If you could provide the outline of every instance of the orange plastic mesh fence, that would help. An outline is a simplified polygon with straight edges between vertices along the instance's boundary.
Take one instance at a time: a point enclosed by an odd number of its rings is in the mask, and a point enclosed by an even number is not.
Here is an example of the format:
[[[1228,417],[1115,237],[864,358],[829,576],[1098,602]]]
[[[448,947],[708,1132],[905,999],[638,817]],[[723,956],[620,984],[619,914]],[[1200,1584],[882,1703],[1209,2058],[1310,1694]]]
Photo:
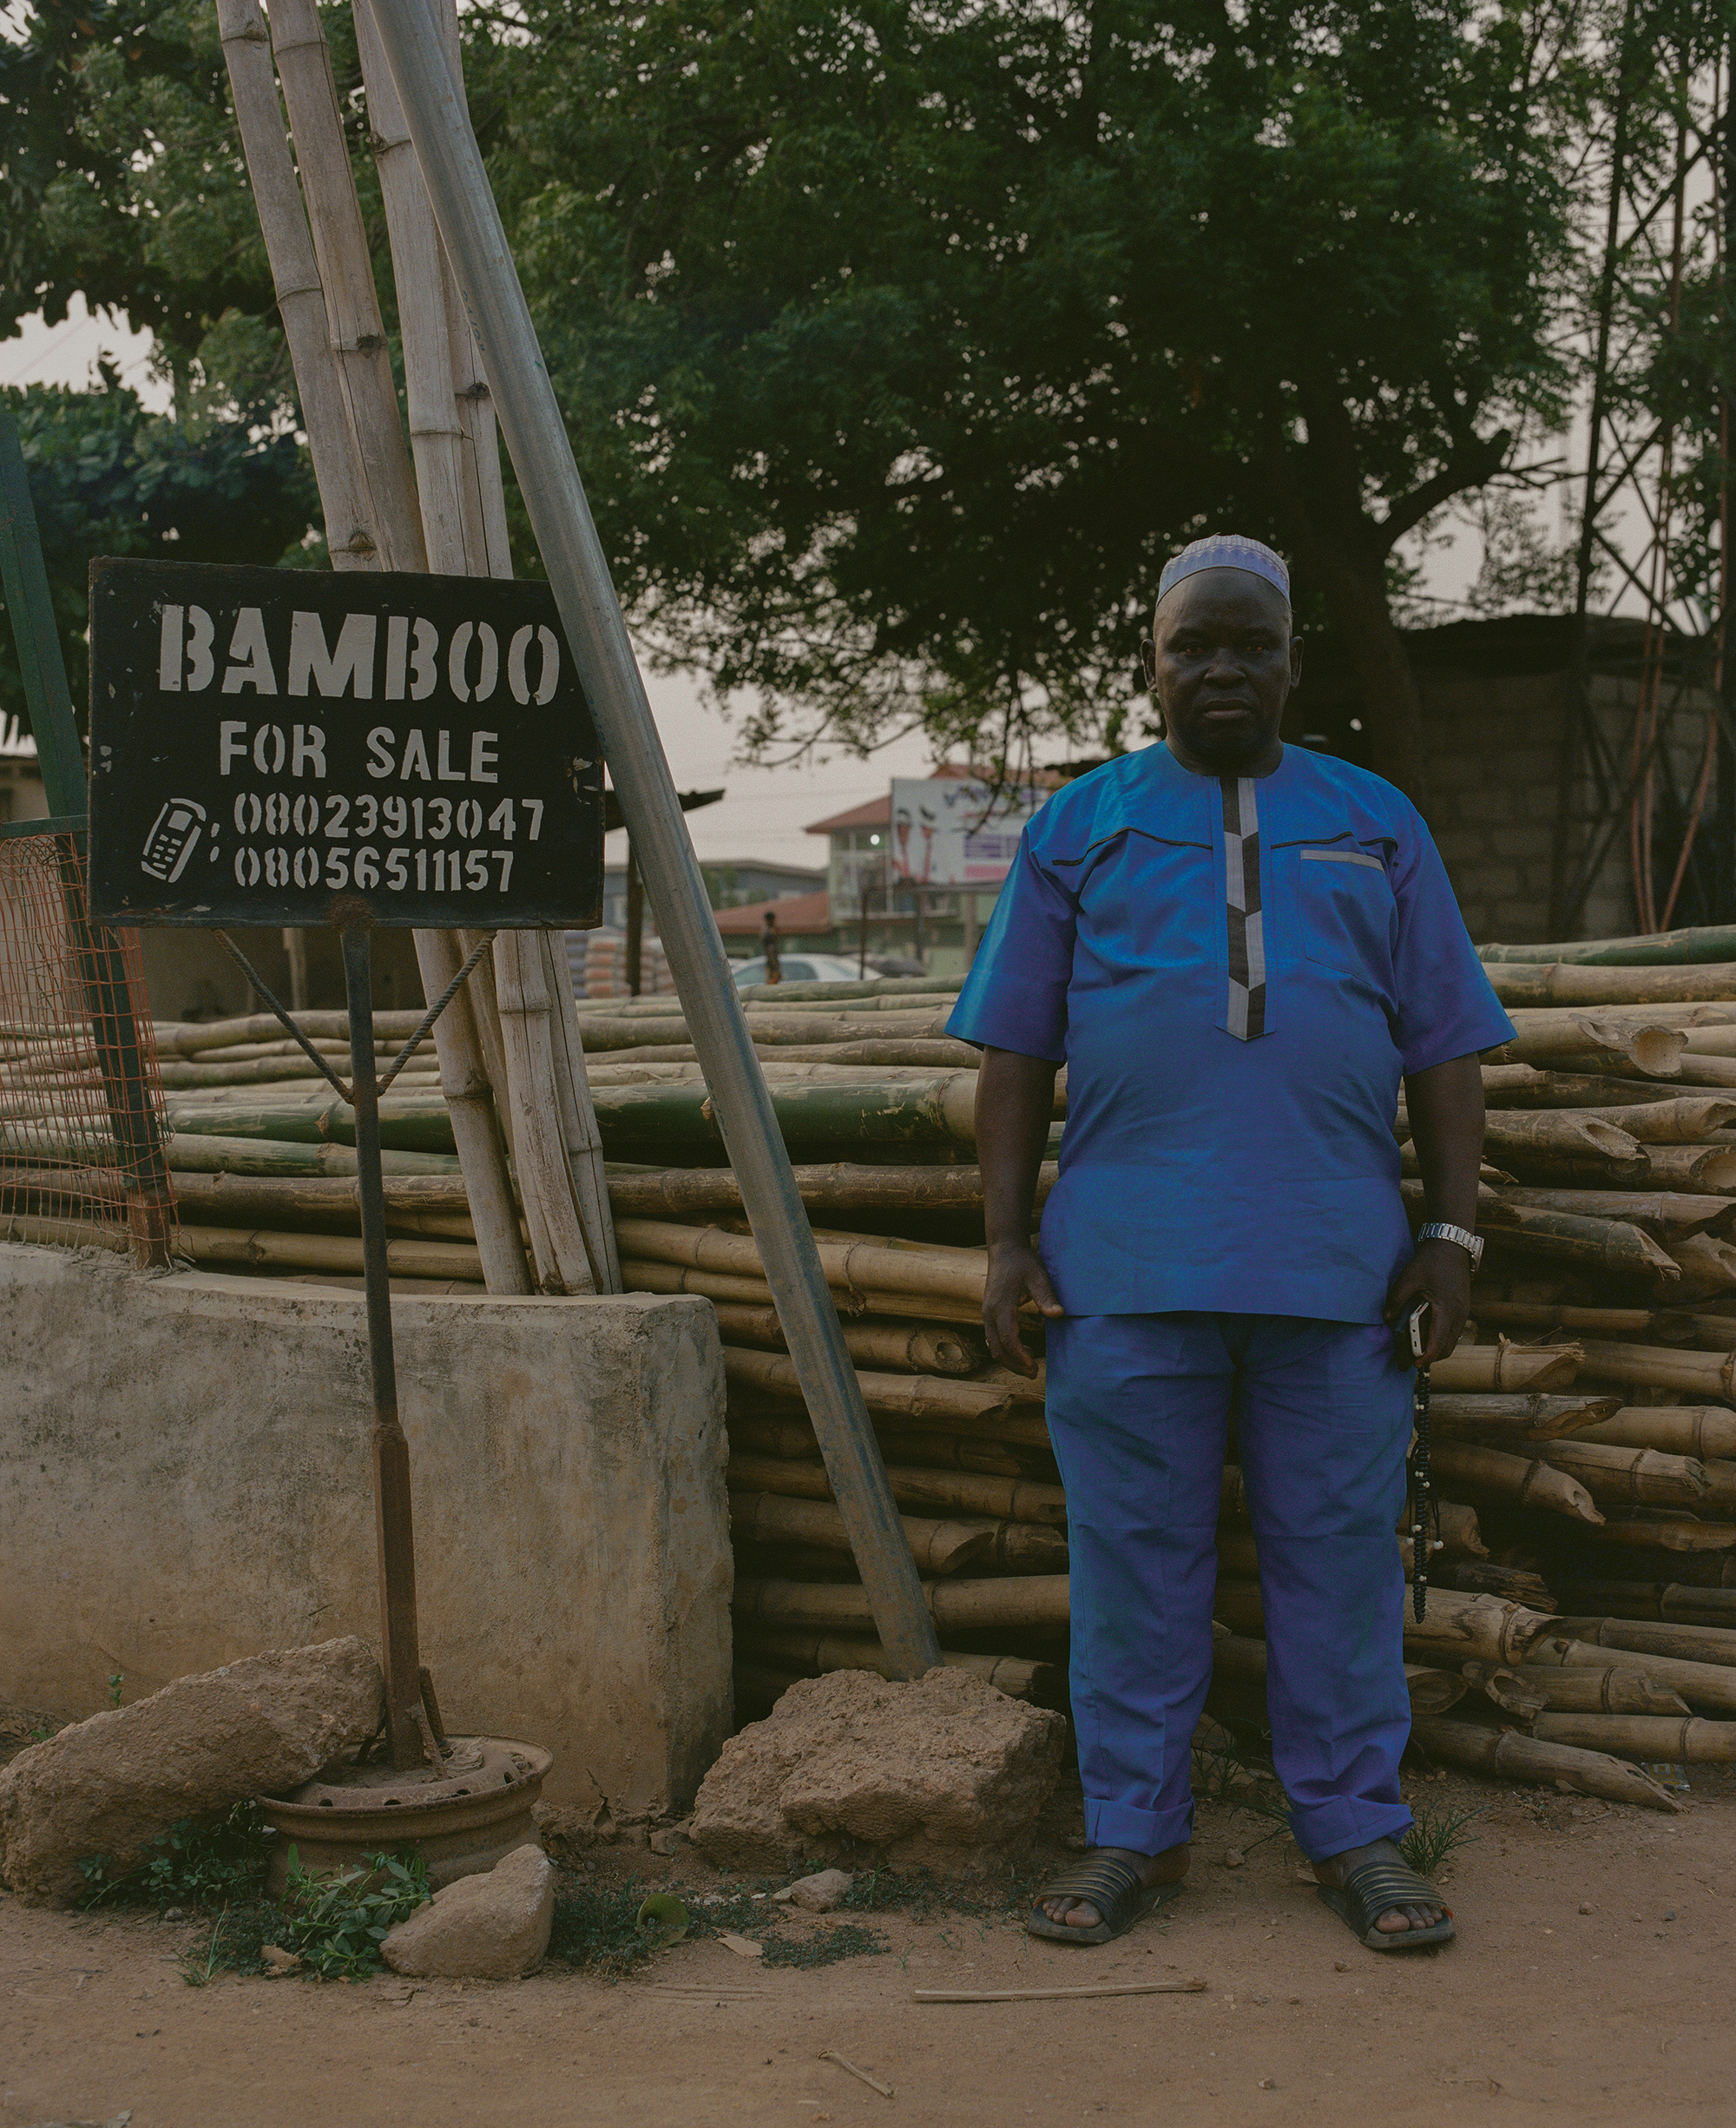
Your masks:
[[[144,989],[137,933],[89,922],[82,853],[76,835],[62,832],[0,836],[0,1239],[131,1248],[137,1262],[166,1263],[174,1237],[174,1204],[163,1157],[163,1098]]]

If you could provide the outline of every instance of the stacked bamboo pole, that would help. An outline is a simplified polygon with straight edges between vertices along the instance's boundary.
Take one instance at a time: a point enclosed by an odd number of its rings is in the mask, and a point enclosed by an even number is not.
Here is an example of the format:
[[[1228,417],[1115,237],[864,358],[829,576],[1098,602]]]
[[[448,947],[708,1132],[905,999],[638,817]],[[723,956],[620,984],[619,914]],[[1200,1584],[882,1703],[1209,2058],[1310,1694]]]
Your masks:
[[[1436,1469],[1443,1491],[1428,1616],[1405,1637],[1424,1745],[1440,1760],[1668,1808],[1673,1798],[1632,1763],[1640,1747],[1667,1742],[1669,1758],[1721,1752],[1736,1703],[1736,1668],[1680,1639],[1637,1647],[1608,1637],[1626,1624],[1680,1635],[1736,1606],[1736,1588],[1705,1577],[1725,1558],[1714,1505],[1736,1519],[1736,1412],[1729,1405],[1729,1348],[1706,1350],[1716,1312],[1674,1306],[1682,1248],[1736,1215],[1736,1193],[1660,1186],[1656,1156],[1722,1156],[1735,1115],[1723,1093],[1615,1076],[1610,1007],[1594,997],[1603,1051],[1555,1111],[1542,1104],[1559,1074],[1534,1064],[1490,1066],[1489,1092],[1505,1130],[1483,1194],[1492,1270],[1477,1282],[1477,1337],[1435,1370]],[[993,1673],[1003,1689],[1061,1703],[1067,1630],[1065,1501],[1042,1418],[1042,1387],[991,1367],[982,1335],[981,1179],[971,1160],[974,1074],[960,1057],[901,1048],[944,1041],[945,992],[885,985],[886,994],[788,985],[746,1008],[946,1657]],[[742,1703],[825,1665],[884,1666],[769,1292],[672,999],[551,1010],[586,1060],[626,1286],[710,1298],[725,1341]],[[169,1094],[186,1227],[203,1256],[305,1275],[344,1276],[354,1229],[353,1185],[340,1169],[344,1119],[323,1089],[266,1075],[294,1061],[270,1022],[162,1030],[162,1053],[188,1068],[246,1072]],[[1256,1539],[1234,1466],[1227,1468],[1220,1536],[1219,1708],[1233,1715],[1263,1658]],[[465,1185],[447,1171],[395,1176],[387,1205],[398,1250],[462,1251],[470,1237]],[[438,1093],[418,1088],[386,1098],[385,1139],[404,1162],[450,1164],[450,1123]],[[464,1278],[457,1257],[401,1255],[398,1271]],[[343,1069],[345,1030],[311,1014],[303,1024]],[[1562,1179],[1562,1158],[1595,1166],[1595,1184]]]
[[[1736,1239],[1736,1111],[1723,1088],[1683,1079],[1693,1053],[1622,1047],[1637,1011],[1718,1014],[1697,1025],[1736,1028],[1736,968],[1494,970],[1544,1011],[1574,1010],[1600,1031],[1573,1069],[1501,1061],[1485,1071],[1494,1123],[1480,1216],[1490,1248],[1474,1289],[1475,1331],[1432,1377],[1438,1513],[1428,1611],[1404,1633],[1420,1749],[1440,1762],[1671,1809],[1674,1797],[1641,1769],[1729,1756],[1736,1701],[1736,1264],[1689,1246]],[[900,1044],[944,1043],[944,985],[808,986],[749,995],[746,1009],[944,1651],[1017,1693],[1061,1702],[1068,1623],[1065,1499],[1042,1414],[1043,1386],[992,1367],[982,1335],[982,1181],[971,1158],[974,1073],[962,1057],[904,1054]],[[742,1699],[828,1665],[884,1666],[766,1279],[672,999],[556,1005],[545,1023],[588,1075],[625,1287],[708,1297],[724,1340]],[[188,1070],[243,1073],[172,1089],[170,1157],[195,1259],[289,1276],[350,1276],[357,1225],[345,1115],[326,1090],[299,1079],[275,1023],[258,1019],[160,1031],[160,1052]],[[383,1104],[395,1275],[434,1288],[481,1276],[471,1177],[458,1175],[450,1103],[425,1085]],[[1234,1720],[1264,1673],[1258,1546],[1238,1468],[1223,1484],[1214,1710]],[[346,1031],[334,1015],[303,1015],[303,1028],[344,1069]],[[38,1218],[28,1174],[2,1207],[16,1233]],[[36,1148],[42,1201],[51,1194],[56,1152]],[[532,1231],[520,1172],[514,1217]],[[380,1014],[381,1040],[405,1030]]]

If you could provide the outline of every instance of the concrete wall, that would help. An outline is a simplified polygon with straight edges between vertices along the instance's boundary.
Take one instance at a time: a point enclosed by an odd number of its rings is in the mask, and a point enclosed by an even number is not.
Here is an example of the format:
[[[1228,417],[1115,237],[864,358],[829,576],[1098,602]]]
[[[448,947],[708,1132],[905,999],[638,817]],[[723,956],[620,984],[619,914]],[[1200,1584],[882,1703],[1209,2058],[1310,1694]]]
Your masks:
[[[0,1696],[69,1718],[108,1704],[109,1677],[124,1673],[123,1700],[248,1653],[355,1632],[378,1644],[365,1335],[360,1295],[203,1274],[141,1277],[113,1255],[0,1245],[0,1374],[10,1391],[0,1420]],[[554,1750],[549,1799],[634,1812],[686,1802],[729,1730],[731,1594],[721,1354],[712,1310],[703,1300],[632,1295],[596,1301],[450,1297],[393,1300],[401,1409],[411,1458],[422,1650],[450,1729],[524,1736]]]

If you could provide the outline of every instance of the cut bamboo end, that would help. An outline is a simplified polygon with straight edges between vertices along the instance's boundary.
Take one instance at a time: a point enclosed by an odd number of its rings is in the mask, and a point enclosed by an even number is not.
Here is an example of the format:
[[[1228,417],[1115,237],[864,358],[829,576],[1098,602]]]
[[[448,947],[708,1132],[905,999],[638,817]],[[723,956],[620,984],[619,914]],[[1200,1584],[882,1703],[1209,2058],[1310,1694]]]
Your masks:
[[[1516,1713],[1546,1711],[1655,1716],[1687,1715],[1691,1710],[1678,1691],[1640,1668],[1594,1670],[1545,1665],[1529,1659],[1520,1671],[1475,1662],[1464,1665],[1466,1677],[1506,1710]]]
[[[1585,1356],[1579,1346],[1569,1344],[1549,1347],[1521,1347],[1503,1339],[1494,1345],[1463,1345],[1431,1367],[1431,1385],[1436,1391],[1461,1392],[1505,1391],[1536,1393],[1565,1391],[1572,1385]]]
[[[1533,1642],[1526,1652],[1525,1665],[1597,1673],[1639,1669],[1657,1685],[1676,1691],[1692,1710],[1725,1716],[1736,1716],[1736,1668],[1654,1650],[1613,1649],[1566,1632],[1551,1632]],[[1595,1621],[1593,1624],[1626,1622]]]
[[[1424,1715],[1413,1718],[1411,1743],[1436,1762],[1535,1784],[1567,1787],[1583,1794],[1675,1814],[1684,1808],[1674,1797],[1636,1768],[1602,1753],[1506,1731],[1492,1730],[1438,1716]]]
[[[1537,1458],[1529,1459],[1470,1442],[1445,1440],[1434,1446],[1432,1465],[1441,1479],[1448,1483],[1595,1525],[1605,1520],[1590,1493],[1576,1477]]]
[[[1568,1433],[1585,1439],[1582,1430],[1614,1415],[1620,1400],[1615,1396],[1487,1393],[1437,1393],[1431,1395],[1430,1418],[1437,1440],[1476,1440],[1496,1446],[1509,1437],[1530,1442],[1554,1439]]]

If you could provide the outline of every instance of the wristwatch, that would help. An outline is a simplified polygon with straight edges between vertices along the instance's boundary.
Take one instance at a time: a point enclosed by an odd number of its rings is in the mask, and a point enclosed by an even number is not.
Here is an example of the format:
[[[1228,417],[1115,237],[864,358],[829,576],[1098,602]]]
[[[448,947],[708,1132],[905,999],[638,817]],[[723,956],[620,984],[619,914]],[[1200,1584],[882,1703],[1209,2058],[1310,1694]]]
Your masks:
[[[1427,1222],[1418,1230],[1418,1240],[1443,1240],[1453,1242],[1464,1248],[1470,1256],[1473,1272],[1479,1267],[1485,1246],[1483,1237],[1461,1227],[1440,1222]]]

